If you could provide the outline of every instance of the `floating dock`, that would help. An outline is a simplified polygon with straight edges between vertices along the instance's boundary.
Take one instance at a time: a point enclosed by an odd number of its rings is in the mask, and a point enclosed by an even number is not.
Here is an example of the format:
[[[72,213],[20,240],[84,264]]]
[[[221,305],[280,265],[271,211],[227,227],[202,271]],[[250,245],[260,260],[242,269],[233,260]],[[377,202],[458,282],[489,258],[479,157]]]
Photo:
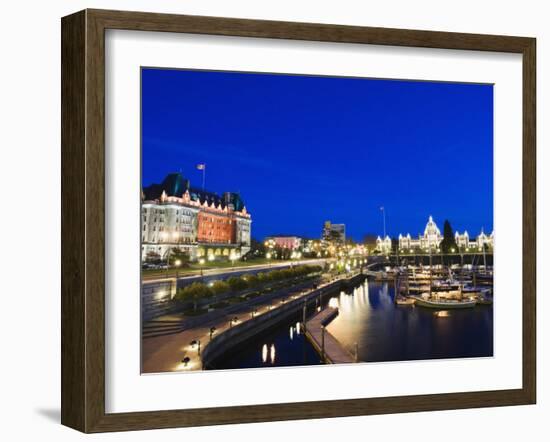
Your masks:
[[[305,334],[307,338],[319,354],[324,362],[329,364],[348,363],[353,363],[357,361],[343,346],[336,338],[325,329],[325,326],[333,320],[338,314],[338,308],[327,307],[307,321]]]

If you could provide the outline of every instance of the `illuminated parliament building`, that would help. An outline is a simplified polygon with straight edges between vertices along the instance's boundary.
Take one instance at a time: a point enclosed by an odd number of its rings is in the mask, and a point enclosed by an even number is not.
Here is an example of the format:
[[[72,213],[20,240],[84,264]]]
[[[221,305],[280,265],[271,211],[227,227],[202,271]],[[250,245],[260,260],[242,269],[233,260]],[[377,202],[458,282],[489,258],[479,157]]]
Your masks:
[[[418,238],[412,238],[410,234],[405,235],[399,234],[398,241],[400,250],[408,252],[412,250],[424,250],[437,249],[443,239],[443,235],[435,222],[430,215],[428,221],[425,227],[423,235],[419,235]],[[482,229],[480,234],[477,237],[471,238],[466,230],[464,233],[455,232],[455,241],[460,250],[465,251],[469,251],[482,250],[485,245],[492,249],[494,244],[494,232],[487,236]],[[376,241],[376,250],[382,253],[387,253],[391,252],[392,244],[389,235],[382,239],[379,235]]]

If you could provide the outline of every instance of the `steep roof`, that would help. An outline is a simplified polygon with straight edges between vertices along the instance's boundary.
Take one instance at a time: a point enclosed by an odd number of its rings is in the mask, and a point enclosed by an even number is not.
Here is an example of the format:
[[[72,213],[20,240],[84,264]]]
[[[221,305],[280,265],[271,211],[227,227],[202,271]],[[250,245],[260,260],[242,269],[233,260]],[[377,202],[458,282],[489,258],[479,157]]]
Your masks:
[[[173,196],[181,198],[183,194],[188,190],[191,200],[203,203],[206,201],[210,204],[219,205],[224,208],[226,205],[231,204],[234,206],[234,210],[241,211],[245,207],[244,202],[238,193],[232,192],[226,192],[222,195],[191,186],[190,180],[183,177],[182,173],[169,173],[160,184],[155,183],[143,188],[143,192],[145,200],[154,200],[159,199],[163,192],[168,196]]]

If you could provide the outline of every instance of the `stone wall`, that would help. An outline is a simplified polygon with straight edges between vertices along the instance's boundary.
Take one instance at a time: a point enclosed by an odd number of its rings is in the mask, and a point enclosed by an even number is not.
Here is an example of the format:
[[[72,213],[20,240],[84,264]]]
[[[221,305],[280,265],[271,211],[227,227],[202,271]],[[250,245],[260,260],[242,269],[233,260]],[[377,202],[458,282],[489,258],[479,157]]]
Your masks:
[[[170,313],[174,307],[173,303],[170,302],[175,293],[175,279],[171,279],[167,280],[146,282],[142,283],[141,294],[141,301],[142,321],[148,321],[161,315]]]
[[[364,275],[358,274],[346,280],[340,280],[336,281],[330,285],[314,290],[309,294],[294,300],[289,300],[286,304],[275,309],[236,325],[213,338],[206,346],[201,355],[204,368],[208,367],[218,358],[233,348],[237,347],[247,340],[252,338],[259,333],[269,328],[299,312],[303,307],[304,303],[309,304],[314,303],[321,296],[325,296],[345,288],[350,287],[364,280]]]

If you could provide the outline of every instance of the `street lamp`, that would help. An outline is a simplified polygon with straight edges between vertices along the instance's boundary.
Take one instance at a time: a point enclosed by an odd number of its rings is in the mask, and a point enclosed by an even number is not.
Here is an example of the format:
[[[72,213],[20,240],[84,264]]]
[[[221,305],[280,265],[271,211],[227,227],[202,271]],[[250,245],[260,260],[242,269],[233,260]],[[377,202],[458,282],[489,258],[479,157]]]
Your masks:
[[[199,258],[200,272],[201,277],[203,277],[203,266],[205,263],[205,262],[204,258],[201,258],[200,260]]]
[[[179,268],[181,264],[181,260],[177,259],[178,260],[175,260],[174,264],[176,268],[176,286],[177,288],[177,283],[179,276]]]
[[[201,341],[199,340],[193,340],[190,342],[190,346],[193,348],[196,346],[194,345],[198,345],[198,355],[200,355],[201,349]]]

